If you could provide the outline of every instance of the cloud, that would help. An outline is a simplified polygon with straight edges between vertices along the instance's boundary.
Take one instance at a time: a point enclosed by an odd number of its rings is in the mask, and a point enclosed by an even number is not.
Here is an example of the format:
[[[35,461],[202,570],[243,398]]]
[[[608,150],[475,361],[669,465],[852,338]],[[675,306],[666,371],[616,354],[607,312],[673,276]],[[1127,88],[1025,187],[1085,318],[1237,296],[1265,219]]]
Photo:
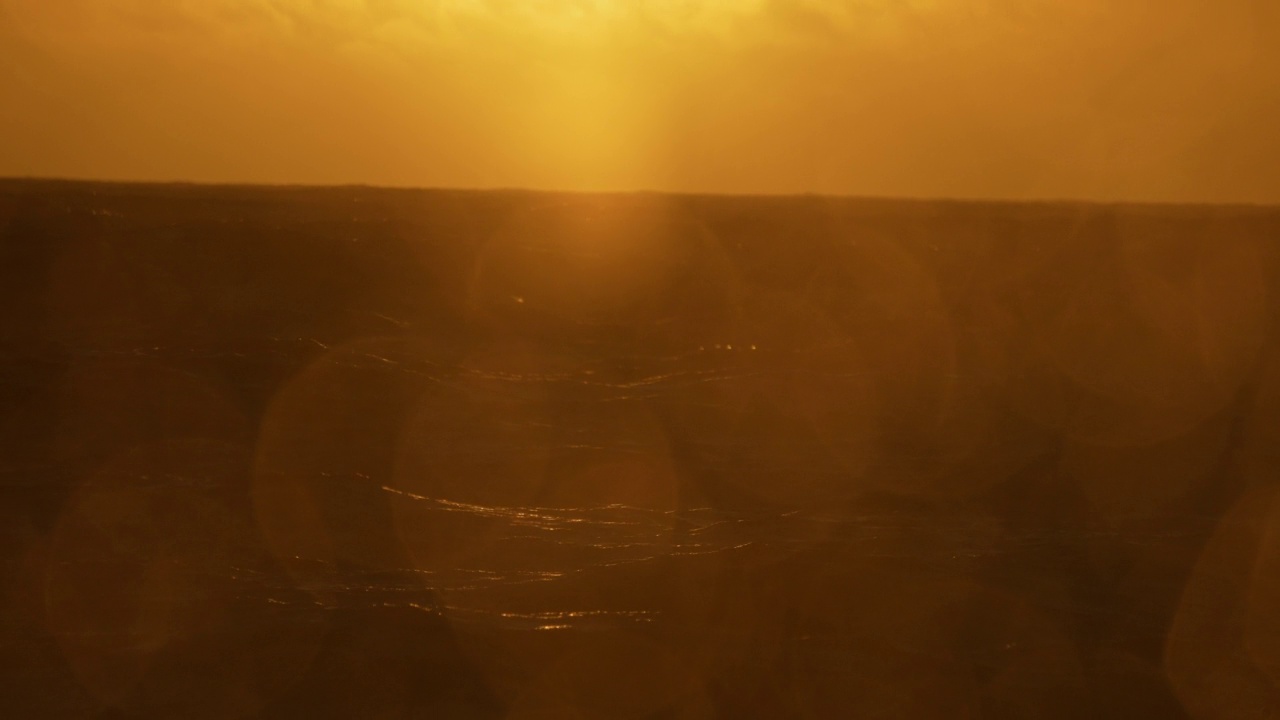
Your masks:
[[[0,149],[0,174],[25,168],[70,174],[164,174],[198,179],[339,180],[444,185],[608,186],[684,189],[967,195],[1210,195],[1230,177],[1235,192],[1280,192],[1279,163],[1255,163],[1255,151],[1278,160],[1269,129],[1277,106],[1277,10],[1242,0],[1135,0],[1131,2],[1018,0],[0,0],[0,106],[17,109],[0,118],[0,133],[17,140]],[[589,175],[595,155],[614,157],[613,166],[587,182],[562,167],[568,158]],[[1233,173],[1231,159],[1250,160],[1248,172]],[[1218,178],[1215,188],[1197,182],[1201,172]]]
[[[155,35],[291,36],[344,42],[381,33],[387,27],[413,28],[416,42],[439,43],[461,35],[539,38],[560,42],[600,43],[623,37],[632,42],[649,34],[654,39],[719,37],[737,42],[760,42],[785,36],[857,35],[890,18],[924,13],[934,5],[928,0],[901,0],[894,2],[815,0],[58,0],[0,0],[0,9],[28,36],[54,41],[60,39],[117,44]]]

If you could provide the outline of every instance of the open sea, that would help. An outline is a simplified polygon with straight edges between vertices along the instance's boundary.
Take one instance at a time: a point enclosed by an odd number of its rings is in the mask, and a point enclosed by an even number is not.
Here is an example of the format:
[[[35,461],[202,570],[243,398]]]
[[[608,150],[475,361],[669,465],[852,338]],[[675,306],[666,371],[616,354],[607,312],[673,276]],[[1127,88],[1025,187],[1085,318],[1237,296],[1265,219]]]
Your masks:
[[[11,718],[948,718],[1280,718],[1280,208],[462,191],[122,184],[0,180],[0,716]]]

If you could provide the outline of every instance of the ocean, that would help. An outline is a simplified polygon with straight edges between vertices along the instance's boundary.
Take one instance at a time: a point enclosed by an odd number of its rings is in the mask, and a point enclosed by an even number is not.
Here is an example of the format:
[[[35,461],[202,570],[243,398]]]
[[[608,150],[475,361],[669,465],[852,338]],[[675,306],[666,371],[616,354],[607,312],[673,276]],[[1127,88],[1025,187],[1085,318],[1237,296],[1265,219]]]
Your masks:
[[[1277,344],[1280,208],[976,201],[174,185],[2,180],[0,189],[0,708],[6,717],[187,718],[1136,718],[1262,718],[1280,713],[1280,510],[1272,510],[1280,457],[1280,359]]]

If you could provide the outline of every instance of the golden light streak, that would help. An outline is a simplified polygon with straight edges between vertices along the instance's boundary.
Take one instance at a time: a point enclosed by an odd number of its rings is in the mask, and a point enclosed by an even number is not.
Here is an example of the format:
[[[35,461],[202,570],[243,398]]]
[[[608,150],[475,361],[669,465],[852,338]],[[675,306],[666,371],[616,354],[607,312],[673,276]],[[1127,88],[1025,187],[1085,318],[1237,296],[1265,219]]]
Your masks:
[[[873,0],[186,0],[0,0],[0,107],[0,133],[14,140],[0,150],[0,175],[309,183],[360,182],[391,185],[739,192],[807,192],[926,196],[1071,197],[1142,200],[1280,200],[1280,142],[1270,130],[1280,104],[1272,79],[1280,69],[1277,11],[1239,0],[1051,3],[1046,0]]]

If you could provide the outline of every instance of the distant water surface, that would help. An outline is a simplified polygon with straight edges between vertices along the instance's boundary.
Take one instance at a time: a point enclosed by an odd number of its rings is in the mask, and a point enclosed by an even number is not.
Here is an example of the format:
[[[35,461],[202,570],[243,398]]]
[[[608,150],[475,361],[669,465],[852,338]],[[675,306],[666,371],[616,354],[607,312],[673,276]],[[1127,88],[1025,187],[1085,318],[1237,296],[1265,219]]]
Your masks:
[[[1278,210],[1260,207],[980,203],[837,199],[176,186],[0,181],[0,603],[0,705],[6,717],[785,718],[1262,718],[1280,714],[1280,550],[1274,501],[1280,409],[1276,338]]]

